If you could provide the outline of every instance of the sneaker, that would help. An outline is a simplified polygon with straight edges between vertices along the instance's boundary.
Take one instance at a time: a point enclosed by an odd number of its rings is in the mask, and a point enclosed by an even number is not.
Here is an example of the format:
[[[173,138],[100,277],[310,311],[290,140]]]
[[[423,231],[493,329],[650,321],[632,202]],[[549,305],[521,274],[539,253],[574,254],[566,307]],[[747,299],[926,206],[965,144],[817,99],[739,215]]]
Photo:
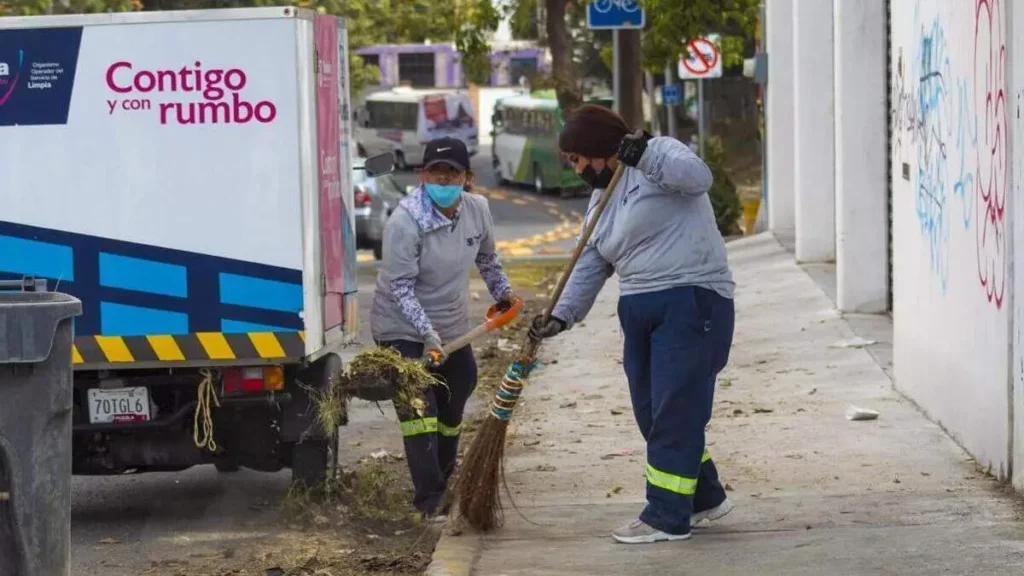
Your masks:
[[[616,541],[626,544],[636,544],[653,543],[663,541],[672,541],[685,540],[690,537],[690,533],[682,534],[669,534],[656,529],[650,526],[638,519],[617,529],[612,532],[612,536]]]
[[[730,513],[733,509],[734,505],[727,497],[723,502],[716,507],[698,512],[694,512],[691,516],[690,524],[692,528],[704,520],[712,521],[720,519]]]

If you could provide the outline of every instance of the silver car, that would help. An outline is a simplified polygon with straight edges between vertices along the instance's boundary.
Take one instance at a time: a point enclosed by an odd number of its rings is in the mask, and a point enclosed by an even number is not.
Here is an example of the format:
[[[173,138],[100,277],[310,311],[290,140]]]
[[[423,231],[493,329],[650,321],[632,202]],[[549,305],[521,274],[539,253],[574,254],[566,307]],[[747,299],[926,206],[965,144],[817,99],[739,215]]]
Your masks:
[[[352,173],[354,196],[354,213],[356,225],[357,249],[372,249],[375,259],[380,260],[382,256],[382,238],[385,223],[400,201],[407,193],[390,173],[373,178],[364,168],[365,158],[355,158]]]

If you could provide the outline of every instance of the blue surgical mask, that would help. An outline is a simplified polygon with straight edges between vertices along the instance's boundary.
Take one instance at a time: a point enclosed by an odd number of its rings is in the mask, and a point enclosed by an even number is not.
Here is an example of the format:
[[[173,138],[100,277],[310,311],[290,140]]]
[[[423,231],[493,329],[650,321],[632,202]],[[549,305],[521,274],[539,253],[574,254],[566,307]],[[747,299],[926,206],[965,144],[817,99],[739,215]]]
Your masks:
[[[454,205],[460,197],[463,191],[463,185],[443,185],[426,183],[425,188],[429,198],[436,204],[442,208],[448,208]]]

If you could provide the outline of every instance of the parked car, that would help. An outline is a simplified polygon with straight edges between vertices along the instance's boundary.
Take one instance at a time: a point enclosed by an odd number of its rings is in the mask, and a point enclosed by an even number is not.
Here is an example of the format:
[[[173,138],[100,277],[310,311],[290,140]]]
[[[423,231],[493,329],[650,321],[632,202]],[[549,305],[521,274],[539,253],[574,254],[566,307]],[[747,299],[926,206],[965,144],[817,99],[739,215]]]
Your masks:
[[[354,196],[354,212],[356,224],[357,248],[362,249],[372,249],[375,259],[380,260],[382,256],[382,243],[384,224],[400,201],[407,193],[390,173],[373,179],[363,167],[365,158],[355,158],[352,172]]]

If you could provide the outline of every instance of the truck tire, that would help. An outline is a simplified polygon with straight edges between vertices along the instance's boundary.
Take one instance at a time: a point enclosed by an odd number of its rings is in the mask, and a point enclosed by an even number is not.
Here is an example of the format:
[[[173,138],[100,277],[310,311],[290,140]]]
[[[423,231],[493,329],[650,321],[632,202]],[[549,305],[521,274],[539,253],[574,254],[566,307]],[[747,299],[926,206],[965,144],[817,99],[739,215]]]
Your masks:
[[[303,486],[307,488],[313,488],[320,485],[326,480],[329,466],[329,441],[325,439],[315,439],[311,438],[303,442],[294,445],[292,451],[292,484],[299,486]]]
[[[240,469],[239,465],[233,462],[229,461],[218,461],[214,463],[216,470],[220,473],[234,473],[239,471]]]

